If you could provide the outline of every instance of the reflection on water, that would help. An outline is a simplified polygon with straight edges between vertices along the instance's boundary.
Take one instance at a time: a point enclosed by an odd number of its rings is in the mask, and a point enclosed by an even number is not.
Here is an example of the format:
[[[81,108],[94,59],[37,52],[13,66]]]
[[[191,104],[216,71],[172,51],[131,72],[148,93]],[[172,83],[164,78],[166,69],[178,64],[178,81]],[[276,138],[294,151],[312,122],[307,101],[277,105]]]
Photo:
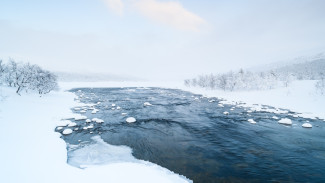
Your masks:
[[[218,105],[219,100],[215,98],[213,100],[179,90],[155,88],[84,88],[71,90],[79,96],[82,103],[101,103],[94,107],[100,111],[93,115],[89,109],[84,115],[91,119],[96,117],[106,121],[100,124],[93,122],[94,128],[83,130],[83,127],[90,125],[85,120],[75,121],[78,125],[71,129],[78,128],[73,134],[61,137],[67,142],[75,145],[89,141],[91,137],[99,135],[106,142],[113,145],[125,145],[131,147],[136,158],[149,161],[160,165],[187,177],[195,182],[325,182],[325,130],[323,121],[308,119],[313,125],[312,129],[301,128],[302,123],[306,122],[306,119],[294,117],[292,111],[287,114],[277,114],[265,112],[250,111],[246,108],[230,105]],[[274,117],[283,118],[290,118],[293,122],[292,126],[279,125]],[[126,117],[135,117],[137,121],[133,123],[125,123]],[[253,119],[258,123],[252,125],[246,120]],[[143,102],[150,102],[153,106],[144,106]],[[229,111],[229,115],[224,115],[225,111]],[[122,109],[117,109],[118,105]],[[272,107],[262,106],[266,108]]]

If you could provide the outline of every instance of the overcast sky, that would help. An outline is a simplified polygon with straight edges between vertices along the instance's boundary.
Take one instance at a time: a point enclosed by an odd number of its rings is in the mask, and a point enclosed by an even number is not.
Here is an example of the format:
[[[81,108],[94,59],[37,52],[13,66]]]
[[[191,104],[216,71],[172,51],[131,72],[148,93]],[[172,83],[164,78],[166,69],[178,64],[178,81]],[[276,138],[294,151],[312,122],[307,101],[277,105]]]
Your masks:
[[[159,80],[166,79],[184,79],[204,73],[224,72],[287,59],[307,54],[325,51],[325,0],[257,0],[253,1],[245,0],[102,0],[0,0],[0,58],[7,60],[10,56],[18,61],[26,61],[37,64],[54,71],[95,72],[134,76],[142,78]]]

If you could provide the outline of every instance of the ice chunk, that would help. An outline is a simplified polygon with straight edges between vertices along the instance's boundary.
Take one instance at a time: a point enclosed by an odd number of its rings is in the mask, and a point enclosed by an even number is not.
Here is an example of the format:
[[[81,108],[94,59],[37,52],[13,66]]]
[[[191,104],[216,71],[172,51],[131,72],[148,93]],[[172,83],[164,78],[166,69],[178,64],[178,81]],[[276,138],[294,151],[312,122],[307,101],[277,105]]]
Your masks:
[[[215,102],[216,101],[212,99],[212,100],[207,101],[210,103]]]
[[[104,120],[97,118],[93,118],[92,121],[98,123],[103,123],[104,121]]]
[[[248,119],[248,122],[252,124],[256,124],[256,122],[252,119]]]
[[[136,119],[133,117],[129,117],[125,120],[127,121],[125,122],[132,123],[136,122]]]
[[[151,106],[153,104],[148,103],[150,102],[146,102],[142,105],[147,106]]]
[[[113,107],[114,107],[117,105],[115,104],[110,105]]]
[[[312,125],[309,123],[304,123],[303,122],[302,127],[307,128],[312,128]]]
[[[221,104],[218,104],[219,107],[225,107]]]
[[[90,123],[91,121],[92,120],[88,119],[87,118],[86,123]]]
[[[280,119],[276,116],[273,116],[272,118],[278,120],[276,119]]]
[[[72,130],[70,129],[66,129],[61,133],[64,135],[68,135],[72,133]]]
[[[86,111],[85,110],[81,110],[80,113],[86,113]]]
[[[72,122],[67,126],[69,127],[73,127],[77,125],[76,123]]]
[[[117,106],[116,109],[119,110],[122,108],[119,106]]]
[[[284,118],[280,120],[279,119],[278,123],[288,125],[292,125],[292,123],[291,119],[287,118]]]
[[[96,109],[93,109],[91,113],[94,114],[95,114],[100,110]]]
[[[57,130],[62,130],[64,128],[60,126],[61,127],[57,127]]]
[[[85,116],[77,116],[74,118],[77,122],[77,120],[84,120],[88,118]]]
[[[122,116],[126,116],[128,114],[126,113],[121,113]]]
[[[132,162],[137,161],[132,155],[132,149],[126,146],[114,146],[106,143],[98,136],[96,136],[91,138],[93,142],[89,145],[85,146],[81,146],[72,150],[68,153],[68,163],[73,166],[83,168],[94,165],[103,165],[115,162]]]
[[[228,115],[230,113],[226,111],[224,112],[223,113],[223,114]]]

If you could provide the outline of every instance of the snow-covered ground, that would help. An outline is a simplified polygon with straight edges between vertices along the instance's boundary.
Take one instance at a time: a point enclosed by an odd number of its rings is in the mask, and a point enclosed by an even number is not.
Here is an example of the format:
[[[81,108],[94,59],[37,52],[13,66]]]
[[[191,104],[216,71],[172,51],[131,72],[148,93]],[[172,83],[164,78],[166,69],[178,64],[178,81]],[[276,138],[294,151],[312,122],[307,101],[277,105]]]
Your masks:
[[[128,159],[115,161],[105,165],[91,166],[85,169],[79,169],[66,164],[67,158],[66,143],[61,139],[59,133],[54,132],[56,125],[62,123],[61,119],[75,116],[69,109],[75,106],[81,106],[73,101],[75,95],[71,93],[60,91],[51,93],[42,97],[35,94],[25,94],[18,96],[12,88],[3,87],[1,92],[0,109],[0,120],[1,124],[0,133],[0,160],[1,164],[0,169],[0,182],[6,183],[15,182],[39,183],[76,182],[81,183],[88,182],[163,182],[191,182],[189,180],[153,163],[137,160],[131,155],[129,148],[119,148],[117,145],[114,149],[123,149],[114,153],[115,156],[123,155],[127,154]],[[97,153],[99,157],[93,157],[94,159],[110,157],[112,155],[107,151],[107,147],[114,148],[99,139],[95,139],[99,142],[96,145],[106,149]],[[86,153],[87,149],[81,149],[79,156],[89,159]],[[75,162],[81,159],[74,159]],[[91,165],[91,161],[86,163]]]

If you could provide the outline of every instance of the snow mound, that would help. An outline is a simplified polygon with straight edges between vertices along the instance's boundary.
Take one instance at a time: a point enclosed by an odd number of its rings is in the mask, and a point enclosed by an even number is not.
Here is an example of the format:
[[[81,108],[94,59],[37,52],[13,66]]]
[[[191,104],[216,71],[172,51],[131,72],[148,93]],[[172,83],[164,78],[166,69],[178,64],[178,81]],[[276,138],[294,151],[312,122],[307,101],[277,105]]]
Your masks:
[[[72,133],[72,130],[70,129],[66,129],[61,133],[64,135],[68,135]]]
[[[280,120],[279,119],[278,123],[286,125],[292,125],[292,123],[291,119],[288,118],[284,118]]]
[[[136,122],[136,119],[133,117],[128,117],[126,120],[127,123],[132,123]]]
[[[248,119],[248,122],[252,124],[257,124],[255,123],[257,122],[252,119]]]
[[[152,106],[152,104],[148,102],[146,102],[142,105],[147,106]]]
[[[302,127],[307,128],[312,128],[312,125],[309,123],[304,123],[303,122]]]

